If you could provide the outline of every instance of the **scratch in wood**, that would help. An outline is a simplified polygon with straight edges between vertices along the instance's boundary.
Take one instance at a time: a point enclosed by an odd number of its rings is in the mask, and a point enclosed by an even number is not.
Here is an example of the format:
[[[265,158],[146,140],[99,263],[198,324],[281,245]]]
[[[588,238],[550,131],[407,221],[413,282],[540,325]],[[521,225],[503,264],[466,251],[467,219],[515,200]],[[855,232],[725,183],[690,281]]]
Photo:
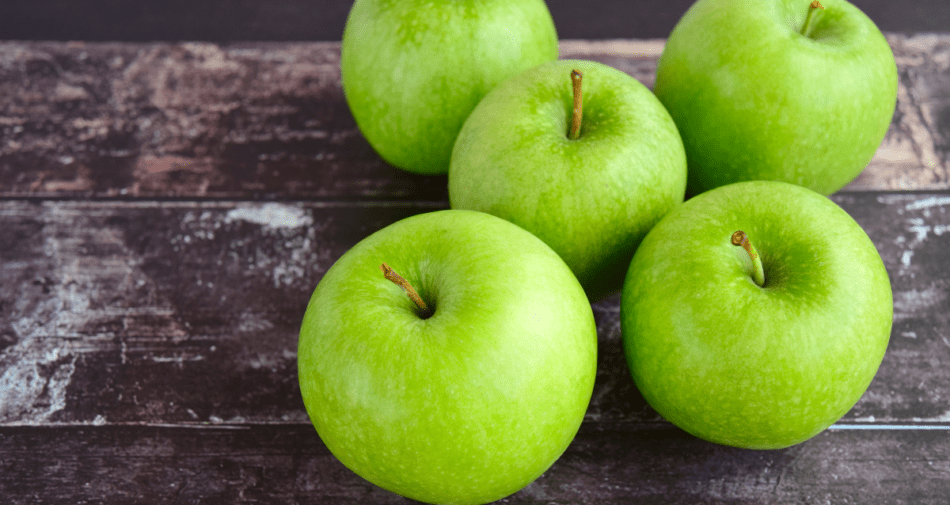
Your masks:
[[[151,361],[161,363],[175,363],[182,364],[185,362],[203,361],[205,358],[201,355],[197,355],[195,356],[153,356],[149,358]]]

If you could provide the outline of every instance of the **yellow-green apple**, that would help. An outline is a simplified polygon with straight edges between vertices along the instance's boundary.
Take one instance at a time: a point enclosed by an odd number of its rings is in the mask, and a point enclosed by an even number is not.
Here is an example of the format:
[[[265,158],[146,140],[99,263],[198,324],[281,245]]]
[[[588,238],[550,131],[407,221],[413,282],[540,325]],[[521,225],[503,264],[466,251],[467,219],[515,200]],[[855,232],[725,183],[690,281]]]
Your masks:
[[[777,180],[804,186],[827,196],[853,180],[868,164],[885,135],[895,110],[898,77],[893,54],[883,34],[865,14],[845,0],[804,0],[699,0],[688,10],[671,33],[659,61],[654,91],[675,121],[684,142],[689,168],[687,194],[692,195],[729,183],[748,180]]]
[[[443,174],[447,172],[453,144],[464,120],[484,95],[502,80],[545,61],[555,60],[558,55],[558,40],[553,22],[544,0],[357,0],[350,11],[343,34],[340,65],[343,89],[357,126],[374,149],[388,163],[408,171],[425,174]]]
[[[893,313],[892,296],[888,274],[873,242],[852,218],[828,198],[803,187],[775,181],[751,181],[722,186],[692,198],[665,217],[650,231],[633,258],[621,296],[621,327],[625,353],[634,381],[649,404],[662,416],[684,430],[709,441],[746,448],[779,448],[796,444],[816,435],[847,413],[867,389],[882,360],[890,337]]]
[[[595,375],[597,336],[592,310],[582,288],[563,261],[549,247],[525,230],[491,215],[471,211],[448,210],[407,217],[365,238],[336,261],[316,287],[304,316],[298,344],[299,384],[306,409],[322,441],[343,464],[374,484],[404,496],[431,503],[485,503],[505,497],[532,482],[560,456],[577,433],[590,399]]]
[[[634,251],[649,229],[666,213],[683,201],[686,181],[686,160],[682,142],[667,111],[647,88],[627,74],[598,62],[564,60],[540,65],[504,82],[487,95],[466,120],[453,151],[448,181],[451,207],[487,212],[510,221],[535,234],[553,248],[572,269],[592,300],[620,289]]]

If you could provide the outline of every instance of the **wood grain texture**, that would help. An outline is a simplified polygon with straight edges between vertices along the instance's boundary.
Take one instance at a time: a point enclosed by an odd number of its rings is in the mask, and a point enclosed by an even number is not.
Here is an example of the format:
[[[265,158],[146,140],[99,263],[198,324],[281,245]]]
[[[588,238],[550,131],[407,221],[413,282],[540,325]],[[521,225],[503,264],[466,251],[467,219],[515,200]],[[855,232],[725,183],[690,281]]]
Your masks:
[[[358,131],[346,104],[339,77],[339,43],[170,44],[50,43],[0,42],[0,195],[8,197],[106,197],[339,198],[429,201],[445,199],[445,177],[414,176],[390,167],[379,158]],[[888,35],[900,69],[899,103],[889,133],[866,171],[844,190],[947,189],[950,145],[950,35]],[[596,60],[623,70],[651,88],[663,41],[563,41],[560,56]]]
[[[41,41],[47,40],[152,41],[156,40],[253,41],[340,41],[353,0],[322,0],[317,5],[311,0],[284,0],[267,4],[256,0],[177,0],[130,2],[111,0],[83,0],[79,2],[64,0],[4,0],[0,5],[0,34],[9,39]],[[642,0],[589,0],[582,2],[566,0],[546,0],[559,35],[562,39],[646,38],[667,36],[694,0],[668,0],[664,2],[650,2]],[[950,6],[940,0],[906,0],[899,2],[884,0],[854,0],[854,4],[867,14],[882,30],[903,32],[950,31]]]
[[[844,504],[945,504],[950,491],[950,439],[945,431],[883,431],[829,430],[800,445],[780,450],[760,451],[736,449],[705,442],[672,427],[640,428],[585,425],[560,459],[547,472],[524,489],[496,503],[518,505],[610,505],[617,504],[683,505],[772,504],[781,505]],[[0,494],[9,505],[88,504],[250,504],[269,503],[320,504],[417,504],[373,485],[346,469],[323,445],[311,426],[301,425],[196,428],[141,426],[104,427],[0,428]]]
[[[296,379],[296,334],[311,292],[333,261],[364,237],[402,217],[447,207],[446,178],[414,176],[383,164],[356,129],[340,88],[338,43],[0,43],[0,497],[10,504],[177,503],[411,503],[373,486],[345,469],[320,442],[304,411]],[[871,164],[851,185],[832,197],[867,231],[884,259],[894,290],[895,324],[883,364],[864,397],[836,426],[801,445],[778,451],[746,451],[705,443],[669,425],[643,401],[627,371],[620,340],[619,296],[593,304],[599,339],[598,372],[592,401],[580,433],[563,457],[542,478],[502,503],[535,504],[684,504],[945,503],[950,487],[950,154],[950,35],[887,35],[900,69],[898,106],[888,135]],[[617,67],[651,87],[663,41],[574,41],[562,41],[560,57],[593,59]]]
[[[445,207],[444,203],[432,205],[300,202],[36,202],[0,201],[0,226],[14,237],[0,245],[0,425],[93,424],[255,424],[307,422],[296,381],[296,336],[310,293],[329,266],[350,247],[375,230],[409,215]],[[842,423],[950,424],[950,368],[950,272],[945,263],[950,245],[950,193],[923,194],[854,192],[835,195],[833,199],[858,220],[874,241],[891,276],[895,297],[895,326],[881,370],[864,397]],[[662,420],[641,398],[628,373],[620,342],[619,295],[593,305],[600,339],[597,381],[587,420],[593,423],[654,423]]]

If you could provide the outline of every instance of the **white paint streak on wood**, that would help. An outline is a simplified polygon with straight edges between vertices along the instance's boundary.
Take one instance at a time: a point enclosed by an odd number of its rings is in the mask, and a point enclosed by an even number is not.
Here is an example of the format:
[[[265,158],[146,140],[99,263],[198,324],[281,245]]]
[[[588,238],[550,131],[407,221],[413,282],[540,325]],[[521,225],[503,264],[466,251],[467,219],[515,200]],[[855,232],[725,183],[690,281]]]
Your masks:
[[[134,261],[135,255],[128,251],[118,230],[94,224],[87,211],[68,204],[49,203],[27,211],[39,213],[38,218],[47,224],[43,228],[43,254],[48,260],[52,269],[45,277],[49,291],[48,295],[16,307],[24,315],[10,323],[18,341],[0,355],[0,424],[37,424],[51,421],[56,413],[66,408],[67,391],[81,355],[88,352],[105,352],[119,345],[114,342],[115,332],[101,330],[109,322],[142,316],[170,318],[168,328],[173,335],[176,329],[171,309],[154,299],[146,300],[152,305],[140,307],[111,306],[111,301],[118,293],[134,291],[151,282]],[[126,360],[127,343],[123,340],[121,344],[122,360]],[[26,291],[31,287],[24,285],[19,290]],[[121,299],[136,299],[133,295]]]
[[[7,349],[0,361],[0,367],[5,368],[0,378],[0,423],[6,423],[10,421],[27,421],[37,423],[47,421],[52,415],[66,408],[66,389],[75,370],[77,358],[55,340],[39,339],[34,338],[21,341],[11,349]]]
[[[297,228],[313,225],[313,218],[303,209],[290,205],[275,203],[267,203],[260,205],[244,205],[236,207],[228,212],[225,221],[229,223],[236,221],[246,221],[272,228]]]
[[[935,207],[939,207],[947,205],[950,205],[950,197],[939,197],[935,196],[927,198],[920,199],[906,205],[904,209],[914,211],[914,210],[929,209]]]
[[[950,429],[950,426],[917,426],[897,423],[906,423],[907,419],[885,418],[877,418],[873,416],[853,418],[850,422],[836,424],[831,428],[846,429],[873,428],[880,429],[932,429],[937,428]],[[911,421],[915,423],[950,423],[950,410],[949,410],[940,415],[929,417],[912,417]]]
[[[907,250],[902,253],[901,264],[905,267],[909,267],[911,264],[911,258],[913,257],[914,251],[912,250]]]
[[[928,313],[941,305],[947,303],[947,295],[946,291],[935,286],[931,286],[922,290],[913,289],[913,290],[894,292],[894,321],[897,322],[907,319],[918,317]]]
[[[936,422],[946,423],[950,422],[950,409],[941,415],[933,417],[928,417],[924,418],[918,417],[911,418],[915,422],[929,422],[938,423]]]
[[[902,424],[876,424],[872,425],[852,424],[837,424],[828,428],[832,430],[874,430],[883,431],[906,430],[914,431],[917,430],[927,431],[932,430],[950,430],[950,426],[938,425],[924,425]]]
[[[80,247],[82,240],[68,233],[79,228],[58,226],[56,218],[44,231],[44,255],[53,259],[54,271],[51,275],[50,296],[35,305],[31,314],[10,324],[19,340],[12,348],[5,351],[0,359],[4,371],[0,379],[0,422],[19,421],[42,422],[49,420],[52,415],[65,408],[66,391],[75,370],[76,357],[71,342],[51,337],[74,336],[77,330],[91,321],[89,289],[88,281],[100,272],[91,271],[81,261]]]

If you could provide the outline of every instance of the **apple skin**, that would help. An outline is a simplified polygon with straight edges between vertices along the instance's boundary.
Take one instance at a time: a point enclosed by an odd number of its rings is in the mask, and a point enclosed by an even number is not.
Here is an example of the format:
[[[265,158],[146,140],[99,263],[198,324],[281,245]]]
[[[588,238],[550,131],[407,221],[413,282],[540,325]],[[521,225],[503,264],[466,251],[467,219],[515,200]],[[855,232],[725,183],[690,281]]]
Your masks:
[[[331,267],[315,289],[303,320],[298,347],[299,382],[306,409],[322,441],[343,464],[374,484],[404,496],[431,503],[486,503],[510,495],[536,479],[563,453],[579,429],[591,396],[596,371],[597,335],[592,309],[579,283],[561,259],[538,238],[512,224],[481,212],[447,210],[408,217],[369,236],[346,253]],[[435,313],[427,319],[421,318],[407,295],[379,271],[383,261],[410,282]]]
[[[694,197],[664,218],[645,238],[631,264],[621,296],[621,328],[626,357],[634,380],[647,402],[663,417],[693,435],[719,444],[758,449],[781,448],[802,442],[830,426],[852,408],[866,390],[879,367],[889,341],[893,315],[892,293],[888,275],[875,246],[857,223],[831,200],[805,188],[776,181],[755,181],[727,185]],[[766,283],[760,288],[752,279],[748,253],[730,242],[733,231],[743,230],[761,257]]]
[[[340,67],[345,96],[358,127],[377,153],[388,163],[408,171],[423,174],[443,174],[447,172],[453,144],[465,119],[485,94],[504,79],[543,62],[558,59],[558,40],[553,21],[543,0],[357,0],[350,11],[343,34]]]
[[[811,0],[699,0],[689,9],[671,33],[659,61],[654,92],[673,117],[683,138],[689,165],[688,195],[695,195],[715,187],[744,180],[778,180],[800,185],[828,196],[846,185],[866,167],[886,134],[896,105],[897,71],[893,53],[881,32],[865,14],[845,0],[821,0],[825,10],[818,10],[811,38],[800,34]]]
[[[660,218],[683,201],[686,181],[686,157],[678,132],[668,113],[650,91],[630,75],[593,61],[563,60],[542,64],[502,83],[482,100],[465,123],[455,145],[448,180],[451,208],[478,210],[504,218],[535,234],[554,249],[569,265],[593,301],[619,289],[636,246]],[[568,139],[573,107],[572,68],[583,72],[583,117],[579,139]]]

